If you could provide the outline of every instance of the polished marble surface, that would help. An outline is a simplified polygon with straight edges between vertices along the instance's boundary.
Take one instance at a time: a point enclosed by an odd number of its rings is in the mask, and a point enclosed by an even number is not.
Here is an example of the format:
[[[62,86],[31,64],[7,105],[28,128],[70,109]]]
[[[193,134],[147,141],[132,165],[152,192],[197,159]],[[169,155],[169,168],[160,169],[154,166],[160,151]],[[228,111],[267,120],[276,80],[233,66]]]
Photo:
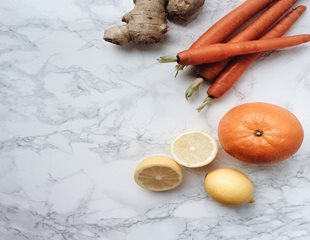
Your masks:
[[[169,23],[170,30],[160,44],[149,46],[134,46],[120,47],[102,41],[103,30],[112,24],[119,23],[121,15],[132,8],[132,1],[108,0],[103,1],[93,0],[1,0],[0,8],[0,240],[88,240],[93,239],[108,240],[121,239],[136,240],[217,239],[308,240],[310,235],[310,149],[310,113],[309,109],[310,93],[310,44],[272,53],[262,58],[252,66],[232,90],[200,114],[195,109],[204,97],[207,84],[188,103],[184,98],[184,92],[194,75],[192,70],[185,70],[175,80],[173,64],[160,64],[156,62],[156,57],[174,53],[189,46],[191,42],[216,20],[243,1],[208,0],[197,18],[185,26]],[[140,188],[133,182],[133,172],[137,163],[146,156],[152,154],[169,154],[169,144],[172,138],[184,130],[203,129],[217,138],[217,125],[222,116],[230,109],[238,104],[256,101],[270,102],[287,108],[299,118],[305,131],[304,143],[298,152],[288,161],[272,166],[251,166],[240,163],[229,156],[221,148],[215,162],[206,169],[185,171],[185,180],[181,187],[173,191],[164,193],[151,193]],[[252,179],[256,188],[254,204],[238,208],[225,207],[211,200],[204,191],[202,183],[205,172],[221,166],[234,166],[246,172]],[[310,13],[307,11],[288,34],[310,33]],[[298,1],[310,7],[309,1]]]

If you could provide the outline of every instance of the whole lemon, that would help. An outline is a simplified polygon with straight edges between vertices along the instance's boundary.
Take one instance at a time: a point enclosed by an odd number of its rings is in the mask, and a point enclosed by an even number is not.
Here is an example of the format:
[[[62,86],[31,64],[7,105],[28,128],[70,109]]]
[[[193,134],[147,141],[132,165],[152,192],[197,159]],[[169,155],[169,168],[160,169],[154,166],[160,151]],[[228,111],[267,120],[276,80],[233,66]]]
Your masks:
[[[254,187],[250,179],[243,173],[236,169],[232,168],[219,168],[207,174],[204,184],[206,192],[215,200],[223,204],[234,205],[241,205],[249,203],[254,202],[253,197]]]

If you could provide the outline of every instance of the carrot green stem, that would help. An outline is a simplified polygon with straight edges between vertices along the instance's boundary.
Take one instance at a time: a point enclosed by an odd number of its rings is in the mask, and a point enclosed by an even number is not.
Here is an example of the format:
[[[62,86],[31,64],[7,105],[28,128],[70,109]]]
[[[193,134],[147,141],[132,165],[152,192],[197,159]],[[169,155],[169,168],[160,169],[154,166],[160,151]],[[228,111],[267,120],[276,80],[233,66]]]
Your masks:
[[[197,109],[198,112],[202,111],[206,106],[210,104],[210,102],[214,99],[210,96],[207,96],[202,103]]]
[[[185,93],[186,100],[187,100],[191,97],[194,92],[198,91],[198,90],[200,86],[204,80],[203,78],[199,77],[197,78],[196,78],[192,84],[188,87]]]
[[[161,63],[177,62],[178,62],[178,58],[175,56],[163,56],[158,59],[157,60]]]
[[[183,65],[178,64],[175,66],[176,72],[175,77],[177,77],[177,76],[179,72],[179,71],[183,70],[185,66]]]

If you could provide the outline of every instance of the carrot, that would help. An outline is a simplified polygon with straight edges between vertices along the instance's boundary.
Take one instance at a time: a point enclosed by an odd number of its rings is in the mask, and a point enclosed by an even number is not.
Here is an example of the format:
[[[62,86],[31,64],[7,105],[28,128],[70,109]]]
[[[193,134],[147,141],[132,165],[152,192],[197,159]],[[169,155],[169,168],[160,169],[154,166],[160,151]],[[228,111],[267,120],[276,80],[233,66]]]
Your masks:
[[[204,33],[191,45],[190,49],[199,48],[206,45],[222,42],[243,24],[261,10],[274,1],[275,0],[247,0],[242,4],[237,7],[222,18],[211,27]]]
[[[244,30],[234,37],[228,42],[240,42],[257,39],[263,33],[292,6],[298,0],[280,0],[273,5],[267,10],[255,21],[251,24]],[[217,63],[213,63],[209,65],[203,65],[198,71],[198,75],[203,78],[211,81],[215,79],[222,71],[231,59],[230,59]]]
[[[257,39],[263,33],[293,5],[297,0],[280,0],[270,7],[257,19],[244,30],[238,34],[233,38],[229,41],[230,43],[235,42],[240,42]],[[215,79],[225,67],[231,59],[229,59],[224,61],[210,64],[208,65],[203,65],[198,69],[198,73],[199,77],[203,77],[205,80],[209,80],[211,81]]]
[[[228,42],[240,42],[248,40],[252,40],[256,39],[261,36],[262,33],[266,31],[268,27],[269,27],[287,11],[297,0],[280,0],[274,4],[270,7],[258,18],[255,21]],[[191,97],[193,93],[199,89],[199,87],[204,80],[212,81],[222,72],[231,59],[223,61],[214,63],[199,65],[197,73],[198,77],[194,81],[187,89],[185,93],[186,100]]]
[[[276,0],[248,0],[234,9],[218,21],[205,32],[191,45],[189,49],[199,48],[200,47],[211,44],[222,42],[228,37],[243,24],[261,10],[267,6]],[[177,71],[183,68],[182,66],[177,66]]]
[[[207,91],[208,96],[204,101],[200,107],[198,107],[198,111],[201,111],[212,99],[221,97],[224,93],[228,91],[233,85],[253,62],[263,54],[261,53],[249,54],[251,55],[240,56],[234,59],[232,63],[229,64]],[[291,11],[284,17],[270,30],[260,39],[271,39],[283,36],[299,18],[306,10],[306,6],[301,5]]]
[[[270,39],[258,40],[241,42],[233,43],[216,44],[210,45],[197,49],[186,50],[181,52],[177,54],[177,57],[173,58],[169,58],[162,57],[161,62],[170,61],[174,60],[183,65],[197,65],[207,63],[222,61],[235,56],[269,51],[294,46],[310,41],[310,34],[301,34],[299,35]]]

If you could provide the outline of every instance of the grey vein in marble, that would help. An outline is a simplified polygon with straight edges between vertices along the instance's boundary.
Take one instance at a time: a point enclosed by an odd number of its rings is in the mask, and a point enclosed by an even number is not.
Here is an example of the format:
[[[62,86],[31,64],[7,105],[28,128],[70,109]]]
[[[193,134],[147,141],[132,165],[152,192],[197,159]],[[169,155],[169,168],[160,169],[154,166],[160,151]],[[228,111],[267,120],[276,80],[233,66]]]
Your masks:
[[[205,95],[206,83],[189,103],[184,100],[184,92],[194,75],[192,70],[184,70],[175,80],[173,65],[156,63],[158,56],[171,54],[188,47],[206,28],[242,1],[207,1],[197,18],[185,26],[169,24],[169,31],[161,43],[151,46],[129,46],[122,48],[102,41],[103,30],[111,24],[119,24],[121,16],[133,6],[132,1],[122,1],[74,0],[18,1],[2,0],[0,7],[0,240],[119,240],[158,240],[215,240],[219,239],[240,240],[310,240],[310,177],[309,158],[310,114],[307,103],[310,96],[310,76],[309,67],[310,45],[306,45],[265,55],[254,64],[226,96],[212,104],[207,111],[198,114],[195,109]],[[170,155],[169,144],[174,136],[188,129],[203,129],[217,138],[217,125],[221,117],[231,108],[239,104],[254,101],[271,102],[287,108],[299,118],[305,130],[304,143],[298,152],[289,160],[274,166],[250,166],[237,161],[220,149],[217,159],[206,169],[185,171],[185,180],[179,188],[173,191],[159,194],[143,190],[134,183],[132,174],[137,163],[146,156],[152,154]],[[223,206],[213,201],[204,191],[202,182],[206,172],[221,166],[233,166],[241,169],[249,175],[255,184],[255,204],[237,208]],[[309,15],[307,11],[288,34],[309,33]],[[309,7],[309,1],[298,1]]]

